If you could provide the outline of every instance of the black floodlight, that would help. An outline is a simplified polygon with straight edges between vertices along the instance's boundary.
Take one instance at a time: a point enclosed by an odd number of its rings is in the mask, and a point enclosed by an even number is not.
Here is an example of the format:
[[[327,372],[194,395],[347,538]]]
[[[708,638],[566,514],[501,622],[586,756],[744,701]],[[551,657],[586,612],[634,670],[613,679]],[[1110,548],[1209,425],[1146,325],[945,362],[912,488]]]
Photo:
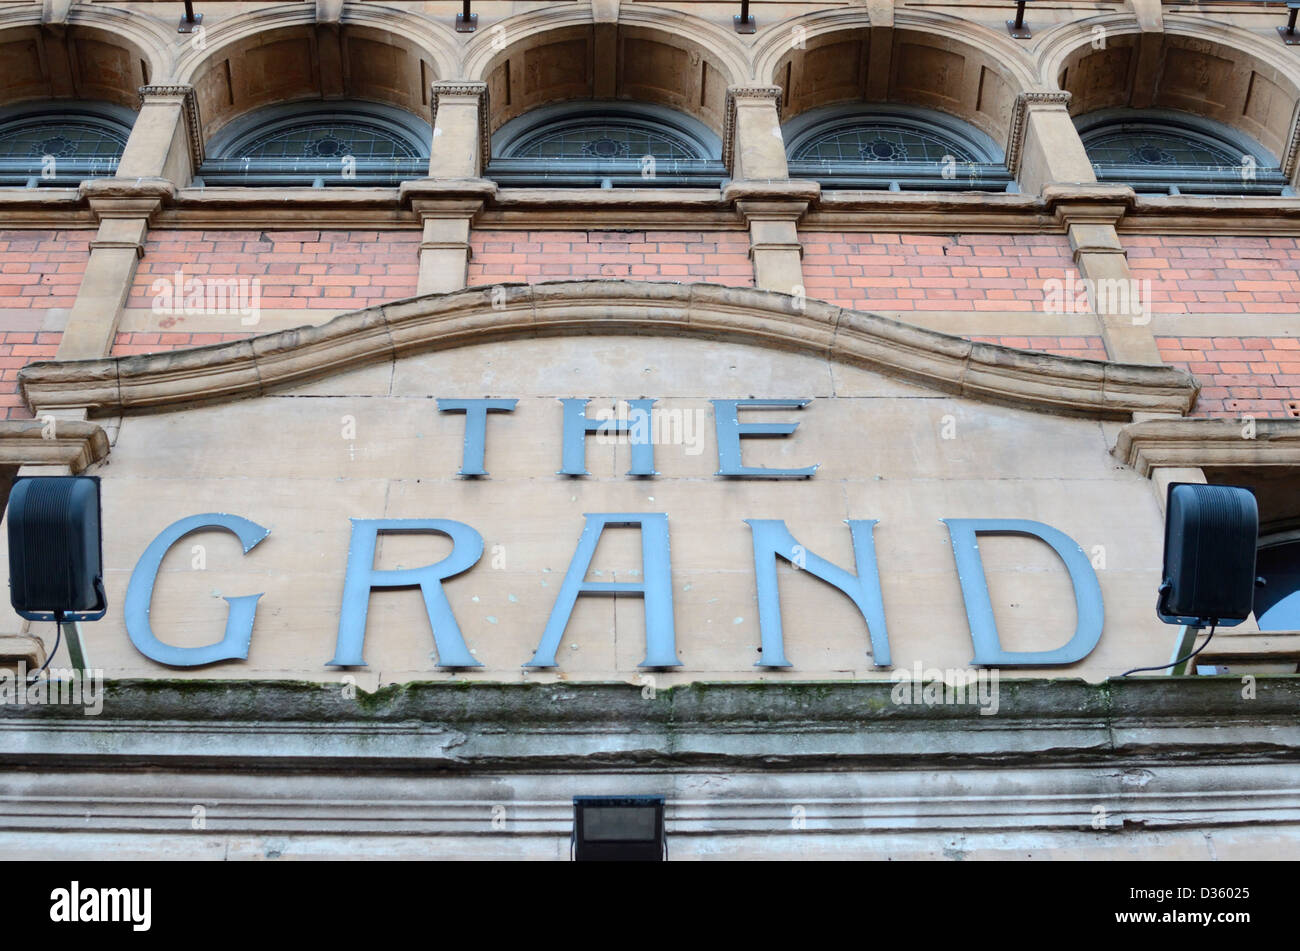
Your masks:
[[[1288,21],[1286,27],[1278,26],[1277,30],[1286,45],[1300,45],[1300,33],[1296,31],[1297,15],[1300,11],[1300,0],[1288,0],[1287,4],[1288,12]]]
[[[572,853],[575,861],[663,861],[666,857],[666,841],[664,825],[664,797],[646,795],[617,797],[599,796],[575,796]]]
[[[478,15],[471,12],[471,0],[463,0],[462,12],[457,14],[455,20],[455,31],[459,33],[468,33],[475,32],[477,24]]]
[[[184,16],[179,20],[177,32],[181,34],[188,34],[193,33],[198,26],[202,23],[203,18],[203,14],[196,14],[193,9],[192,0],[185,0],[184,5]]]
[[[1257,502],[1251,490],[1239,487],[1186,483],[1170,483],[1167,496],[1163,570],[1156,612],[1163,622],[1197,627],[1238,625],[1252,613],[1256,581],[1255,565],[1259,523]]]
[[[736,33],[744,35],[748,35],[756,33],[756,21],[753,15],[749,11],[749,0],[742,0],[739,14],[733,16],[733,25]]]
[[[1016,7],[1016,16],[1014,20],[1006,20],[1008,31],[1013,38],[1020,39],[1028,39],[1032,37],[1032,33],[1024,20],[1025,12],[1026,0],[1017,0]]]
[[[11,604],[20,617],[36,621],[96,621],[105,615],[107,606],[103,584],[100,482],[97,477],[80,476],[38,477],[15,478],[8,503],[8,543],[9,547]]]

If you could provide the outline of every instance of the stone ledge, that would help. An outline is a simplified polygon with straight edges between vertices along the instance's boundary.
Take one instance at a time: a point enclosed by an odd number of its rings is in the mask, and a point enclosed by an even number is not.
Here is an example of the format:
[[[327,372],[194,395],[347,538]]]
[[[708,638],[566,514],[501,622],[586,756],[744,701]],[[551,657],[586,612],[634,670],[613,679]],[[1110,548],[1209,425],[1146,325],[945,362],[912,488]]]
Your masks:
[[[48,423],[39,419],[0,421],[0,465],[11,466],[37,465],[46,466],[68,466],[73,475],[106,457],[109,451],[109,441],[103,429],[95,424],[77,420],[59,418]]]
[[[1124,755],[1173,758],[1210,755],[1293,761],[1300,752],[1300,676],[1257,676],[1254,699],[1242,699],[1240,677],[1154,677],[1089,684],[1079,680],[1000,680],[997,713],[982,716],[977,705],[895,704],[890,681],[827,683],[695,683],[645,696],[640,685],[603,683],[519,684],[414,682],[347,699],[339,685],[265,681],[129,680],[107,682],[100,715],[84,716],[80,707],[0,705],[0,761],[35,765],[46,759],[124,764],[242,761],[283,766],[319,758],[388,764],[534,769],[550,761],[601,769],[637,764],[751,764],[776,756],[787,769],[842,765],[903,766],[930,759],[967,766],[1089,762]]]
[[[1253,437],[1245,437],[1246,424],[1238,420],[1214,418],[1147,420],[1130,424],[1120,430],[1111,455],[1148,477],[1154,468],[1199,468],[1209,466],[1300,466],[1300,419],[1261,419],[1253,421]]]

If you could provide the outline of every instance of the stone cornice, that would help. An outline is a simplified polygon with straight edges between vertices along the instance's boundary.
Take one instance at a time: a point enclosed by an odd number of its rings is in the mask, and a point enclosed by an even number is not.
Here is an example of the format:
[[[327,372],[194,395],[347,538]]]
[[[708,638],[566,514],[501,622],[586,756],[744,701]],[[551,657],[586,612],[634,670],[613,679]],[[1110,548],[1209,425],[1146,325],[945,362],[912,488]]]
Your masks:
[[[600,334],[690,336],[807,353],[912,381],[945,393],[1037,411],[1088,417],[1126,419],[1136,412],[1185,413],[1199,390],[1192,377],[1176,368],[1081,360],[975,342],[870,314],[772,292],[712,285],[607,280],[504,285],[504,300],[498,287],[480,287],[413,298],[339,316],[320,326],[304,327],[214,346],[119,358],[31,364],[19,373],[22,396],[35,411],[79,407],[97,415],[173,407],[259,395],[270,390],[407,354],[505,339]]]
[[[194,87],[187,84],[147,85],[139,88],[139,102],[142,107],[148,98],[181,98],[192,167],[196,174],[205,159],[204,145],[200,114]]]
[[[1300,236],[1300,197],[1122,196],[1124,185],[1050,185],[1039,195],[1000,193],[891,192],[876,190],[824,190],[800,222],[807,231],[898,231],[914,233],[1062,233],[1065,225],[1057,209],[1064,205],[1070,214],[1113,214],[1117,201],[1127,209],[1115,226],[1122,232],[1145,233]],[[218,187],[177,189],[163,180],[107,179],[84,182],[93,194],[156,194],[164,203],[151,219],[153,226],[189,229],[223,228],[317,228],[376,229],[418,226],[398,188],[355,188],[343,189]],[[628,189],[504,188],[493,193],[478,221],[492,229],[545,230],[625,229],[630,214],[639,226],[654,229],[723,230],[737,226],[734,208],[719,189]],[[84,190],[0,188],[0,228],[57,228],[94,224]],[[455,185],[442,180],[440,189]]]
[[[1031,107],[1040,105],[1055,106],[1067,106],[1071,98],[1071,94],[1063,91],[1026,91],[1018,94],[1012,111],[1011,123],[1005,153],[1005,163],[1009,172],[1013,177],[1018,175],[1027,126],[1028,112]]]
[[[104,430],[96,424],[70,419],[52,418],[45,420],[38,419],[0,421],[0,465],[9,466],[39,465],[44,466],[68,466],[73,474],[106,457],[109,451],[109,442]]]
[[[1130,424],[1120,430],[1111,454],[1146,477],[1156,468],[1198,468],[1208,466],[1300,466],[1300,420],[1278,419],[1238,420],[1217,418],[1147,420]]]
[[[488,87],[486,82],[459,81],[436,81],[431,84],[430,101],[431,114],[430,122],[436,131],[439,101],[442,96],[474,97],[477,101],[477,112],[480,158],[480,169],[486,169],[491,157],[491,135],[489,123],[490,107]]]
[[[779,120],[783,91],[780,86],[768,85],[729,86],[726,91],[724,107],[724,121],[722,141],[722,159],[728,171],[734,169],[734,151],[736,128],[736,111],[738,99],[769,99],[774,101]]]

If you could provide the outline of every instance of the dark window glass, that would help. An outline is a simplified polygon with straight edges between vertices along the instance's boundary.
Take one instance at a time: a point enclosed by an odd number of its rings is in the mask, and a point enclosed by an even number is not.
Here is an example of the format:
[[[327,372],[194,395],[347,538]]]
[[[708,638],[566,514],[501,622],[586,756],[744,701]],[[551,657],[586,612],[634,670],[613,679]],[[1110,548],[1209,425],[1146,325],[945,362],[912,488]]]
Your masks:
[[[1257,555],[1256,574],[1265,580],[1264,586],[1256,589],[1254,607],[1257,624],[1262,631],[1300,631],[1300,540],[1261,548]]]

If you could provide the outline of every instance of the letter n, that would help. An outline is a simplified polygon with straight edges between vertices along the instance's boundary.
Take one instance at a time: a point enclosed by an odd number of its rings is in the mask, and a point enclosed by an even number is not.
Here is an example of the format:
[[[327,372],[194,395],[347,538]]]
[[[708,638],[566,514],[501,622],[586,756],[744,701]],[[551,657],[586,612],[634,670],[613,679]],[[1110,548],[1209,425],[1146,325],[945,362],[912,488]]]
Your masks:
[[[752,531],[763,657],[755,665],[766,667],[791,667],[785,655],[776,562],[778,556],[839,589],[851,599],[867,622],[874,666],[891,667],[889,644],[874,546],[873,530],[877,520],[849,520],[858,572],[856,576],[805,550],[793,551],[799,545],[782,520],[746,519]]]

